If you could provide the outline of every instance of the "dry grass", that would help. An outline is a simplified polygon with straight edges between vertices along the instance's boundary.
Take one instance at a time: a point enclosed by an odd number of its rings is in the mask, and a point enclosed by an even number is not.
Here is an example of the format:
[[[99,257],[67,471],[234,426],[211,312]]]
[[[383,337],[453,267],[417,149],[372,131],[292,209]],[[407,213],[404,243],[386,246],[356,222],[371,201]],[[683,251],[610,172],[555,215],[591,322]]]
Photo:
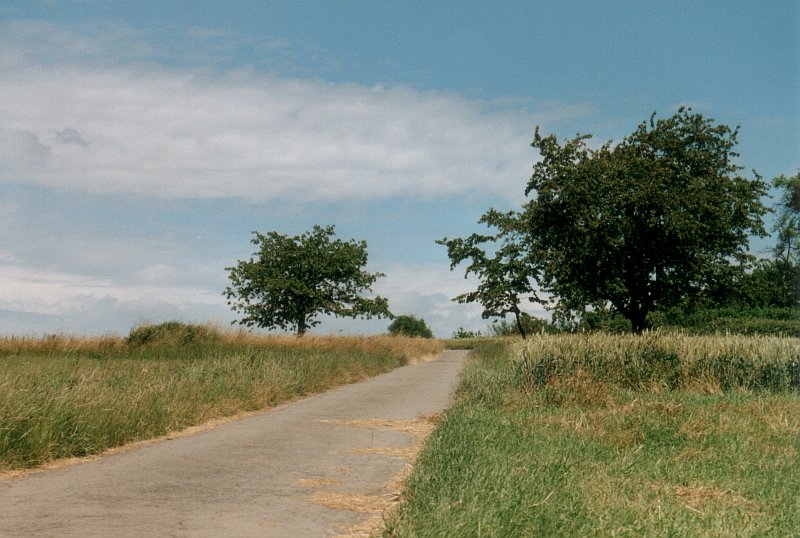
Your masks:
[[[441,341],[434,339],[411,338],[399,336],[374,336],[370,337],[350,336],[308,336],[301,338],[285,335],[261,335],[239,330],[227,330],[211,325],[204,325],[199,327],[214,335],[215,339],[221,346],[228,347],[254,346],[276,348],[323,351],[334,351],[349,349],[367,353],[381,352],[390,349],[401,354],[409,364],[429,359],[438,355],[443,351],[444,347]],[[30,353],[68,356],[78,354],[94,354],[111,355],[129,352],[130,346],[125,338],[112,335],[97,337],[83,337],[65,334],[52,334],[41,337],[27,336],[0,336],[0,355],[16,355]]]
[[[372,428],[385,428],[409,434],[413,436],[417,441],[424,440],[434,429],[439,419],[439,415],[432,415],[418,418],[414,420],[395,420],[373,419],[355,419],[337,420],[325,421],[332,423],[359,427]]]
[[[674,333],[651,332],[641,335],[611,335],[599,333],[562,335],[536,335],[513,346],[510,352],[516,366],[517,381],[521,388],[530,391],[538,390],[553,380],[573,377],[578,372],[595,382],[610,383],[637,390],[659,391],[677,389],[716,394],[732,390],[788,390],[800,388],[800,339],[789,337],[729,335],[725,336],[690,336]]]
[[[392,505],[396,498],[396,494],[390,493],[383,495],[365,495],[348,493],[332,492],[319,492],[306,499],[311,503],[320,505],[337,510],[356,512],[382,512]]]
[[[301,479],[297,482],[304,487],[309,488],[313,488],[329,486],[334,485],[341,485],[343,481],[338,479],[322,478],[315,478],[311,479]]]
[[[0,337],[0,354],[21,354],[25,353],[69,355],[79,353],[117,353],[128,349],[124,338],[117,336],[89,337],[80,337],[61,334],[53,334],[41,337],[21,336],[6,336]]]
[[[384,520],[383,514],[375,514],[354,524],[346,525],[342,526],[342,533],[335,534],[336,538],[373,538],[378,536],[378,530],[383,526]]]
[[[318,337],[262,336],[182,324],[163,324],[148,332],[149,327],[141,328],[126,340],[118,337],[80,338],[65,335],[0,338],[0,470],[9,471],[50,464],[55,459],[94,455],[116,446],[184,431],[186,428],[236,416],[381,373],[404,364],[432,356],[443,348],[437,340],[394,337]]]
[[[382,495],[370,495],[325,491],[320,491],[305,499],[306,501],[338,510],[373,514],[369,517],[343,529],[343,534],[336,535],[342,538],[365,538],[373,536],[382,527],[384,519],[402,502],[400,490],[420,452],[427,437],[434,430],[439,419],[439,414],[410,420],[357,419],[341,420],[327,420],[323,422],[363,428],[385,428],[411,435],[413,439],[411,446],[395,447],[371,447],[353,450],[352,453],[366,455],[379,455],[404,459],[406,463],[404,469],[384,486],[386,493]],[[319,486],[330,485],[326,482],[321,481]]]
[[[676,486],[664,483],[656,483],[650,486],[660,496],[676,498],[679,502],[684,503],[686,508],[697,513],[702,514],[710,508],[717,509],[724,507],[736,508],[747,511],[754,515],[758,514],[760,508],[757,502],[749,500],[733,491],[702,484],[694,484],[683,486]]]

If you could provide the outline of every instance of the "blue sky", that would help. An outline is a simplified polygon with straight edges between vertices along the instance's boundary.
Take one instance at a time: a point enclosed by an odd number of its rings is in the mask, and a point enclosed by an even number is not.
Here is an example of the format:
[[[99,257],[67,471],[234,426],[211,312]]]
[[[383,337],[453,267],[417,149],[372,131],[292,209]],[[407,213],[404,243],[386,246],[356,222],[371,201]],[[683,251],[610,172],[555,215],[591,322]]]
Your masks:
[[[529,145],[535,125],[562,138],[591,132],[599,142],[624,137],[654,111],[665,117],[684,104],[722,123],[740,126],[740,163],[768,179],[800,168],[800,5],[796,2],[535,2],[233,1],[0,0],[0,334],[69,333],[85,334],[126,333],[134,324],[172,319],[227,324],[234,319],[221,293],[228,281],[224,268],[251,254],[250,231],[298,234],[317,224],[336,224],[338,236],[368,241],[371,270],[387,273],[373,289],[388,298],[394,313],[422,316],[439,336],[449,336],[456,328],[485,329],[479,307],[449,301],[472,285],[459,271],[450,273],[446,253],[434,240],[479,231],[476,221],[489,206],[504,210],[519,206],[536,154]],[[385,331],[388,321],[325,320],[317,332],[372,333]],[[753,243],[755,252],[770,247],[768,240]]]

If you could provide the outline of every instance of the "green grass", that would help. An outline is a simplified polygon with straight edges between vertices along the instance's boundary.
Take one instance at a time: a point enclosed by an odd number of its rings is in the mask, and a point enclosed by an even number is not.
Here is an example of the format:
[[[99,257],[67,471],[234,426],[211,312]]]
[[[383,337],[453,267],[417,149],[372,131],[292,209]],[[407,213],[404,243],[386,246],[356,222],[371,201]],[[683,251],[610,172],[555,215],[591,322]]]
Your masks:
[[[38,466],[59,458],[95,454],[112,447],[169,433],[210,420],[254,410],[381,373],[442,348],[435,341],[401,338],[283,338],[225,334],[203,327],[176,325],[151,331],[137,330],[126,340],[115,338],[87,339],[53,336],[42,339],[0,338],[0,471]]]
[[[521,379],[518,365],[531,351],[531,344],[509,344],[504,348],[493,341],[487,348],[478,347],[467,368],[455,402],[428,441],[406,486],[403,505],[387,522],[384,534],[388,536],[759,536],[798,536],[800,529],[800,394],[794,389],[721,389],[719,384],[704,382],[677,390],[651,379],[643,385],[628,386],[613,379],[599,380],[583,370],[566,368],[536,387]],[[582,342],[561,342],[563,349],[584,349]],[[761,360],[769,362],[770,349],[763,349]]]

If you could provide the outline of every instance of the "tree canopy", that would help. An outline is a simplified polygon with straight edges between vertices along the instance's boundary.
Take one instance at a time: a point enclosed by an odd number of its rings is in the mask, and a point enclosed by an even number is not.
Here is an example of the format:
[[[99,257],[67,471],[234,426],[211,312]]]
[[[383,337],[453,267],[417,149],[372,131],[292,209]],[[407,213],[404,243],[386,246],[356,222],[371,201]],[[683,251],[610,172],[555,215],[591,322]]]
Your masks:
[[[315,317],[326,314],[342,317],[391,317],[387,300],[379,296],[368,298],[361,295],[371,291],[372,284],[384,274],[365,272],[368,257],[366,241],[335,239],[334,226],[323,227],[316,225],[312,231],[298,236],[286,236],[273,231],[266,234],[255,232],[251,242],[259,248],[248,261],[238,260],[235,266],[226,268],[231,284],[224,292],[232,309],[244,315],[237,323],[251,327],[293,329],[299,337],[304,335],[308,329],[321,323]]]
[[[391,323],[388,328],[389,334],[396,336],[418,337],[425,338],[433,338],[433,333],[422,318],[418,318],[412,315],[398,315]]]
[[[740,174],[742,168],[736,164],[737,131],[683,108],[670,118],[656,119],[654,115],[616,145],[609,142],[594,150],[586,143],[591,135],[581,135],[560,144],[554,135],[542,136],[537,128],[532,146],[538,149],[542,159],[535,164],[525,195],[536,195],[526,204],[523,216],[530,256],[541,267],[540,284],[558,299],[562,308],[579,310],[588,306],[603,308],[608,305],[629,320],[635,333],[645,328],[648,312],[657,307],[666,307],[713,284],[728,273],[725,268],[748,263],[748,236],[766,234],[761,218],[767,210],[760,200],[767,190],[759,175],[749,180]]]
[[[526,337],[526,331],[522,319],[523,312],[520,308],[520,302],[524,300],[542,302],[536,294],[533,285],[537,270],[527,252],[523,237],[522,223],[519,213],[512,211],[504,213],[491,209],[480,218],[479,222],[497,230],[495,234],[473,234],[466,238],[443,239],[436,242],[447,247],[451,270],[463,262],[468,261],[465,273],[465,279],[471,274],[476,275],[480,281],[477,289],[457,296],[452,300],[462,303],[479,302],[483,307],[482,317],[486,319],[493,317],[504,317],[511,313],[514,317],[517,329],[521,336]]]

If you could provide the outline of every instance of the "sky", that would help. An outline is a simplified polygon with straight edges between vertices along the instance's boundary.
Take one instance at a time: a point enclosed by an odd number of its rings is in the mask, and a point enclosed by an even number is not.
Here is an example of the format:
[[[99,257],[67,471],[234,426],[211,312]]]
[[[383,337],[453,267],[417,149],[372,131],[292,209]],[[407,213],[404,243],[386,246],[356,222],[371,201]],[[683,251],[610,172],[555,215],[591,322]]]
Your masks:
[[[336,225],[337,238],[367,241],[370,270],[387,274],[372,289],[388,299],[393,313],[421,316],[440,338],[458,329],[486,330],[479,305],[459,305],[450,299],[475,285],[459,268],[451,272],[445,249],[434,241],[485,230],[475,222],[488,208],[518,209],[537,154],[530,145],[535,127],[562,139],[589,132],[598,143],[623,138],[654,112],[666,118],[684,104],[724,125],[739,126],[740,164],[768,179],[800,168],[800,3],[793,1],[457,1],[397,1],[0,0],[0,335],[124,335],[135,325],[173,320],[228,325],[237,318],[221,294],[229,282],[225,268],[253,254],[252,231],[298,235],[317,225]],[[386,332],[388,320],[323,319],[315,333],[370,334]],[[753,252],[766,252],[770,238],[752,242]],[[525,306],[534,315],[547,316],[539,306]]]

